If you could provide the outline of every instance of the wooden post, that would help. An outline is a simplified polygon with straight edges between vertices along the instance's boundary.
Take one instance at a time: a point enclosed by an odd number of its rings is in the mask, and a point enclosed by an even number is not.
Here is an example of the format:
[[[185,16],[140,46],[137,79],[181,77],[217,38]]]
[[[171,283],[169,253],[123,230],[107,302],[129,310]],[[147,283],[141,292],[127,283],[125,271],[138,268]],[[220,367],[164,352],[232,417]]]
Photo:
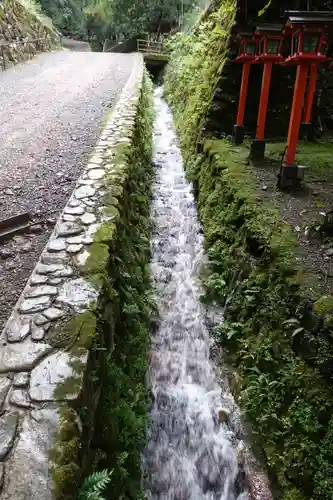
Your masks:
[[[242,78],[240,92],[238,107],[237,117],[236,124],[234,127],[233,136],[233,142],[236,144],[241,144],[244,139],[244,122],[245,110],[247,95],[249,78],[250,70],[250,62],[244,62],[242,70]]]
[[[266,119],[268,103],[270,87],[271,77],[273,64],[270,62],[264,63],[264,70],[263,72],[262,83],[260,101],[259,107],[257,127],[256,136],[256,140],[262,141],[264,140]]]
[[[318,65],[316,64],[311,64],[310,71],[310,76],[308,85],[308,89],[305,106],[304,115],[304,123],[309,124],[311,123],[311,117],[314,98],[316,84],[317,76]]]
[[[264,68],[263,73],[260,99],[258,115],[256,134],[256,138],[251,145],[251,151],[250,155],[253,160],[260,161],[264,159],[265,153],[265,127],[269,96],[273,63],[270,61],[264,63]]]
[[[250,70],[250,63],[244,63],[243,65],[241,86],[239,100],[237,118],[236,125],[239,126],[243,126],[244,124],[244,119],[246,102],[248,86]]]
[[[295,165],[295,160],[301,122],[303,105],[309,67],[307,63],[300,63],[297,68],[297,73],[294,91],[291,115],[289,125],[287,144],[287,146],[284,163],[286,168]]]

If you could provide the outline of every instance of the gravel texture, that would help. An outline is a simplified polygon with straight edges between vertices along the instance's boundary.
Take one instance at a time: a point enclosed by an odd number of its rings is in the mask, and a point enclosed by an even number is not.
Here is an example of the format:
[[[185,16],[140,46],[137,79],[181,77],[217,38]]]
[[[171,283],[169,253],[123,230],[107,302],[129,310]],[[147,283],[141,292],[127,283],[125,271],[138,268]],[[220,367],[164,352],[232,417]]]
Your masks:
[[[103,122],[102,117],[107,114],[131,74],[134,59],[132,55],[83,52],[54,52],[40,55],[34,59],[0,74],[0,122],[2,131],[0,145],[0,220],[24,212],[31,212],[32,219],[39,224],[31,228],[31,232],[15,237],[0,248],[0,331],[8,317],[39,257],[51,233],[56,220],[70,195],[91,150],[98,138]]]

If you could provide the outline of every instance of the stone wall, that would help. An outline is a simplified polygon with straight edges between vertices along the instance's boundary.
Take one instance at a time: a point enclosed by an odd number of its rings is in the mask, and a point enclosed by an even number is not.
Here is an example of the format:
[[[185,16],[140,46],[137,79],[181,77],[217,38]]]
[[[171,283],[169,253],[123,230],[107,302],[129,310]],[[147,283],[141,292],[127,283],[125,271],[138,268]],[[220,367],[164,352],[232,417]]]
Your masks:
[[[126,178],[126,159],[119,163],[120,151],[131,142],[143,76],[143,60],[138,54],[131,76],[102,133],[100,139],[69,200],[41,257],[11,315],[0,337],[0,476],[1,500],[35,498],[43,500],[52,498],[53,483],[50,471],[50,451],[57,448],[56,438],[61,422],[70,411],[79,433],[82,428],[76,409],[82,402],[82,390],[87,380],[87,364],[89,360],[89,351],[95,335],[98,315],[96,311],[99,294],[108,263],[110,243],[114,236],[118,219],[121,215],[117,209],[117,197],[121,196],[122,188]],[[96,408],[98,403],[98,393],[90,394],[89,410]]]
[[[45,25],[38,19],[25,9],[23,5],[16,0],[4,0],[0,5],[0,68],[5,68],[11,65],[30,58],[37,53],[48,50],[59,45],[60,41],[58,34]]]

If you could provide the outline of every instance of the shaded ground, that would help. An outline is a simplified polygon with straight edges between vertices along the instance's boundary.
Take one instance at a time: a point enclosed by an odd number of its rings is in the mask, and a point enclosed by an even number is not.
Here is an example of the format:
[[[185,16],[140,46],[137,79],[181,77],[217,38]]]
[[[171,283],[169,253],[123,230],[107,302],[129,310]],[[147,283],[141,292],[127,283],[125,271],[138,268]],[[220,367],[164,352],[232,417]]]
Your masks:
[[[0,116],[1,130],[0,155],[0,220],[24,212],[30,212],[33,220],[41,223],[34,228],[36,232],[13,239],[4,246],[0,246],[0,328],[9,315],[51,232],[56,219],[68,198],[81,171],[91,148],[96,142],[104,116],[123,88],[132,70],[133,60],[132,55],[83,52],[63,52],[43,54],[0,74]]]
[[[62,43],[63,47],[68,49],[72,51],[82,52],[83,51],[91,51],[91,48],[89,43],[71,39],[72,38],[63,37],[62,39]]]
[[[252,166],[260,188],[261,196],[275,203],[283,220],[291,225],[298,241],[300,250],[299,257],[303,267],[316,277],[324,293],[333,293],[333,238],[326,233],[322,232],[320,226],[324,218],[319,214],[333,209],[333,144],[328,140],[315,143],[301,143],[298,150],[297,163],[301,165],[306,165],[305,181],[301,190],[291,192],[278,190],[276,184],[282,156],[285,147],[284,143],[267,144],[267,157],[264,163]]]

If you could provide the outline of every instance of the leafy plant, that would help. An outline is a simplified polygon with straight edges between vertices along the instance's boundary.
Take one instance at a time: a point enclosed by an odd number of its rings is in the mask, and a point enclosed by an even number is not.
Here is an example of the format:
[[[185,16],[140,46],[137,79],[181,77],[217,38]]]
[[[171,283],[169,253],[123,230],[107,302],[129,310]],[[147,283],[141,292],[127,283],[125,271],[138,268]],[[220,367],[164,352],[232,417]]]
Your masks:
[[[103,471],[96,472],[87,477],[84,482],[79,492],[77,500],[105,500],[102,494],[105,490],[108,484],[111,480],[112,472],[105,470],[101,470]]]

